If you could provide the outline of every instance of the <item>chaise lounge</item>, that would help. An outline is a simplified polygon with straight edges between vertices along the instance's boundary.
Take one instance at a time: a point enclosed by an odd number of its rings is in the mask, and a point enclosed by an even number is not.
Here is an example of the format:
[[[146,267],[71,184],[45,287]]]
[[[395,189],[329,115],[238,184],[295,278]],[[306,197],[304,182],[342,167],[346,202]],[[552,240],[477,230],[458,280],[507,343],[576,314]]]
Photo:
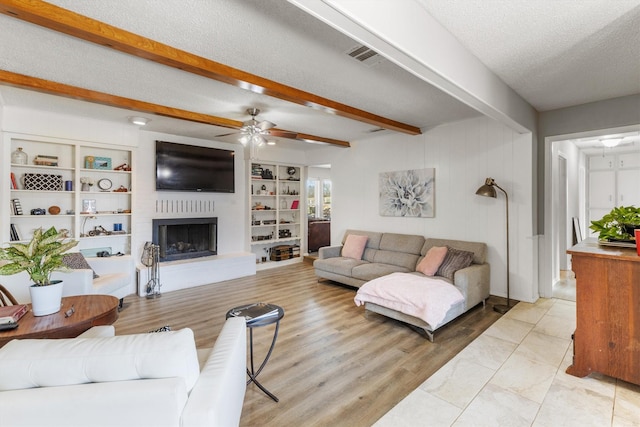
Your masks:
[[[479,304],[484,303],[489,296],[490,278],[490,268],[486,260],[486,252],[487,248],[485,243],[445,239],[425,238],[423,236],[358,230],[346,230],[341,245],[320,248],[319,257],[314,263],[315,272],[319,278],[333,280],[359,289],[355,304],[364,303],[366,309],[406,323],[424,332],[431,341],[434,331]],[[418,278],[437,279],[438,284],[448,283],[460,293],[461,297],[447,309],[437,322],[430,322],[414,315],[412,310],[401,310],[398,299],[384,303],[382,299],[368,298],[361,295],[361,288],[367,283],[393,274],[394,281],[414,281]],[[458,269],[453,265],[444,273],[439,269],[430,277],[417,270],[431,248],[449,248],[449,252],[463,252],[468,255],[469,265]],[[345,256],[345,247],[350,235],[367,236],[360,256]],[[424,298],[428,300],[429,291],[424,291]],[[438,272],[449,277],[437,275]]]

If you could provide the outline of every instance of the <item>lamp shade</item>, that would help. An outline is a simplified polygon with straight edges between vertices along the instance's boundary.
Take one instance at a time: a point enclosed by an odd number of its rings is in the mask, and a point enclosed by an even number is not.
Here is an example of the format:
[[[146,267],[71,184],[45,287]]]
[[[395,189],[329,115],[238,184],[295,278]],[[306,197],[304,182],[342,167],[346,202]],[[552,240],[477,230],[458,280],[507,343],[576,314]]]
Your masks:
[[[495,184],[492,178],[487,178],[484,185],[483,185],[476,191],[476,195],[478,195],[488,197],[497,198],[497,194],[494,185]]]

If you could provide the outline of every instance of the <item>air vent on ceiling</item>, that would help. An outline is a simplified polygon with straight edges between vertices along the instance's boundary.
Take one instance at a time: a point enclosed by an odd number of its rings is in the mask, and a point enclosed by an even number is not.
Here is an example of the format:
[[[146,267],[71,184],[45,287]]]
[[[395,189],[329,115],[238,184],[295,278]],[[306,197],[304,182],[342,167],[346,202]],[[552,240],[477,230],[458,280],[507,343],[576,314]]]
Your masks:
[[[370,67],[378,64],[384,60],[382,56],[373,50],[366,46],[362,45],[358,45],[346,51],[346,54],[364,64]]]

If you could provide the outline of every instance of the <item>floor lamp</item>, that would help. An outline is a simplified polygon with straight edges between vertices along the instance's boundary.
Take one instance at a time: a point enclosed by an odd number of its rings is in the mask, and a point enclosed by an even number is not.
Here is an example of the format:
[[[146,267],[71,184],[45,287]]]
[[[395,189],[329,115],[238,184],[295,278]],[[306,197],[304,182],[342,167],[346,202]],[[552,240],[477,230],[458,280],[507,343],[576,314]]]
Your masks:
[[[510,310],[511,307],[510,302],[510,288],[509,277],[510,273],[509,264],[509,231],[508,194],[504,189],[497,185],[493,178],[486,178],[485,183],[476,192],[477,195],[488,197],[497,198],[497,194],[495,188],[497,188],[503,192],[505,196],[506,202],[506,249],[507,283],[507,305],[499,304],[494,306],[495,311],[503,314]]]

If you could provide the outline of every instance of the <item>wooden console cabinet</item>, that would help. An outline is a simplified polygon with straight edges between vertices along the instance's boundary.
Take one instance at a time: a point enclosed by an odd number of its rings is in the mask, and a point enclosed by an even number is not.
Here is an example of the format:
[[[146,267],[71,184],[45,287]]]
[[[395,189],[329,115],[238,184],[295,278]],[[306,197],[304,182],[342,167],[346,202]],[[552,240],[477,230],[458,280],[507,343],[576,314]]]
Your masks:
[[[574,354],[573,363],[565,372],[582,378],[592,372],[597,372],[632,383],[640,385],[640,259],[635,248],[606,247],[599,245],[595,239],[588,239],[570,248],[567,252],[572,255],[572,268],[576,276],[576,298],[577,322],[574,337]]]

